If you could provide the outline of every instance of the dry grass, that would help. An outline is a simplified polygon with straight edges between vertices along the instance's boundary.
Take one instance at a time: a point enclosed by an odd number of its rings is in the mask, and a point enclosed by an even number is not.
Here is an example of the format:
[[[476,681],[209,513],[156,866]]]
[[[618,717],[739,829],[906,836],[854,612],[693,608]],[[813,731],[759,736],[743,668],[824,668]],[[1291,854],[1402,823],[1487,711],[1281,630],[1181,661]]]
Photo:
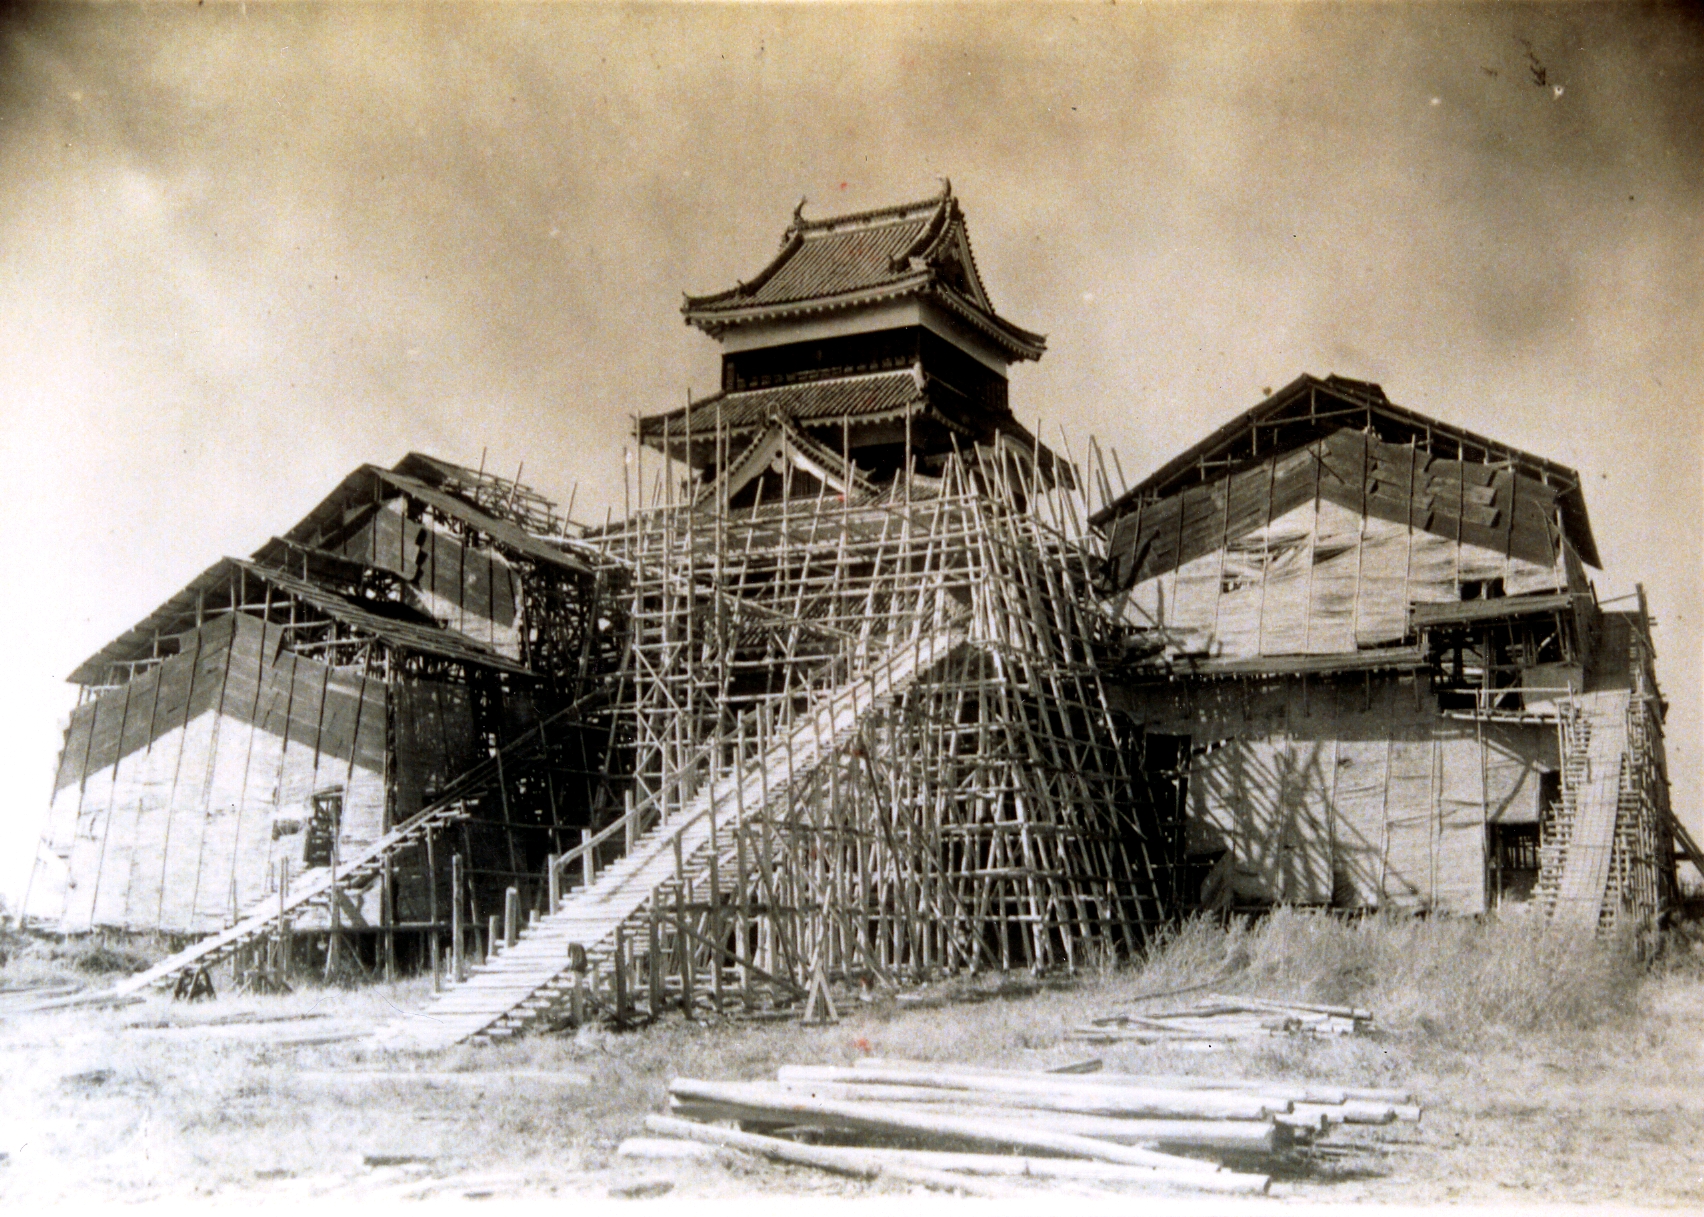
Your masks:
[[[96,933],[63,938],[0,928],[0,988],[25,988],[43,985],[101,985],[115,977],[143,970],[172,952],[170,943],[154,936]]]
[[[1136,978],[1139,984],[1172,985],[1223,974],[1225,991],[1372,1008],[1389,1031],[1419,1031],[1464,1048],[1490,1030],[1521,1033],[1593,1028],[1636,1015],[1643,972],[1627,943],[1558,930],[1541,917],[1520,915],[1501,919],[1427,919],[1386,915],[1357,920],[1283,910],[1257,920],[1239,920],[1228,926],[1198,918],[1155,943]]]
[[[681,1074],[725,1079],[771,1075],[781,1063],[848,1061],[867,1054],[1045,1067],[1094,1053],[1111,1069],[1329,1077],[1352,1083],[1412,1086],[1429,1101],[1425,1124],[1378,1131],[1383,1149],[1287,1180],[1282,1188],[1307,1198],[1416,1200],[1597,1199],[1694,1206],[1704,1199],[1704,1069],[1694,1025],[1704,983],[1688,974],[1645,975],[1614,945],[1564,940],[1530,924],[1375,919],[1356,923],[1282,912],[1253,924],[1188,923],[1129,968],[1097,968],[1064,980],[985,976],[852,1005],[838,1026],[725,1022],[710,1026],[671,1017],[642,1032],[530,1038],[493,1048],[461,1047],[419,1062],[350,1045],[286,1048],[170,1028],[234,1017],[316,1015],[289,1028],[370,1023],[426,1000],[425,981],[355,990],[309,989],[278,998],[224,996],[193,1008],[155,999],[140,1007],[0,1022],[0,1068],[10,1101],[0,1113],[0,1200],[250,1193],[401,1195],[428,1188],[594,1197],[661,1177],[682,1197],[774,1192],[868,1195],[869,1185],[736,1159],[720,1165],[635,1164],[613,1157],[614,1146],[664,1104],[668,1079]],[[1087,1050],[1064,1039],[1068,1027],[1152,993],[1186,986],[1366,1005],[1378,1012],[1380,1035],[1333,1042],[1279,1040],[1210,1054],[1134,1046]],[[452,1071],[575,1070],[591,1077],[589,1088],[541,1087],[490,1078],[474,1090],[386,1081],[332,1085],[314,1071],[416,1068]],[[409,1153],[429,1160],[412,1167],[365,1169],[362,1153]],[[1151,1009],[1192,1001],[1196,992],[1141,1002]]]

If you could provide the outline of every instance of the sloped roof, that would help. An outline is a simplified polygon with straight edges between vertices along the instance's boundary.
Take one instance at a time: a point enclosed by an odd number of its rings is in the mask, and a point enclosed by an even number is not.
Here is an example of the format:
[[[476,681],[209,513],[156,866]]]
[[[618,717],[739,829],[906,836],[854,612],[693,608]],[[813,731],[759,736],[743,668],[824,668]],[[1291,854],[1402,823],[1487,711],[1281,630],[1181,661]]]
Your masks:
[[[283,536],[288,541],[305,542],[327,526],[341,520],[346,509],[354,503],[372,503],[384,489],[405,493],[486,534],[493,542],[515,553],[581,573],[591,570],[585,562],[525,530],[513,521],[496,516],[464,499],[399,470],[408,469],[429,474],[433,464],[443,464],[411,452],[393,471],[366,463],[347,476],[332,493]],[[449,466],[473,477],[473,471]]]
[[[743,390],[719,392],[694,401],[690,407],[693,434],[708,437],[718,426],[736,432],[767,425],[777,415],[802,424],[847,418],[870,422],[903,416],[928,402],[920,371],[908,368]],[[672,439],[685,439],[688,406],[640,419],[641,439],[661,441],[666,427]]]
[[[962,212],[948,182],[938,197],[907,204],[816,220],[803,219],[801,201],[774,260],[754,277],[720,293],[686,297],[681,310],[687,322],[714,336],[740,324],[858,306],[902,297],[926,295],[937,300],[991,339],[1012,359],[1038,359],[1045,349],[1045,336],[1018,328],[997,315],[979,276]]]
[[[332,617],[400,648],[524,674],[528,669],[461,634],[436,625],[402,604],[395,604],[393,616],[377,610],[377,605],[365,606],[272,567],[229,557],[218,560],[137,624],[78,665],[66,679],[73,684],[98,684],[112,664],[149,658],[156,636],[174,636],[195,628],[198,608],[203,596],[226,586],[236,570],[309,604]]]
[[[859,496],[873,494],[878,488],[857,470],[855,462],[848,464],[842,455],[813,440],[784,419],[778,419],[756,437],[719,478],[701,489],[697,502],[714,501],[721,493],[732,495],[754,478],[760,476],[778,458],[815,477],[838,493]]]
[[[699,463],[711,459],[709,447],[719,427],[732,438],[760,431],[779,418],[806,429],[848,418],[854,425],[878,423],[907,417],[926,418],[970,440],[974,438],[971,429],[936,406],[929,396],[929,379],[918,365],[905,369],[848,375],[755,389],[719,392],[664,414],[645,416],[638,420],[637,437],[644,443],[662,451],[665,439],[675,458]],[[995,431],[1038,453],[1048,477],[1063,476],[1066,485],[1075,484],[1063,461],[1008,413],[985,420]],[[689,409],[693,452],[686,453]]]
[[[1139,501],[1153,502],[1196,484],[1211,481],[1345,427],[1364,427],[1388,443],[1417,443],[1434,453],[1504,465],[1555,490],[1566,534],[1583,561],[1597,568],[1601,563],[1590,524],[1579,474],[1573,469],[1390,402],[1378,384],[1333,375],[1321,379],[1305,373],[1169,461],[1091,518],[1100,527],[1133,509]]]
[[[562,520],[556,514],[556,503],[519,480],[519,470],[515,479],[504,478],[481,469],[477,470],[422,453],[411,452],[394,466],[392,472],[418,479],[435,488],[465,499],[489,515],[516,522],[534,533],[555,534],[561,530]]]

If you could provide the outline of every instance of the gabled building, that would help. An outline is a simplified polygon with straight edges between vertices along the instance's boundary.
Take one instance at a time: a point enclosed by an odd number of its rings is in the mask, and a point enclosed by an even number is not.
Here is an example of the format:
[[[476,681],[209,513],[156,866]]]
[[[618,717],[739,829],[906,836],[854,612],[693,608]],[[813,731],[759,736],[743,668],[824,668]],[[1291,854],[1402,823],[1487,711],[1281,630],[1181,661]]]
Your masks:
[[[25,914],[68,931],[105,927],[184,934],[216,931],[274,891],[280,876],[333,866],[433,802],[461,776],[583,694],[614,642],[597,628],[604,589],[592,566],[549,539],[557,523],[543,500],[523,486],[412,453],[393,470],[363,465],[296,526],[262,546],[250,559],[223,558],[70,674],[81,695],[66,732],[47,827],[27,895]],[[475,908],[500,911],[506,886],[535,887],[544,858],[577,838],[602,779],[608,737],[563,723],[581,760],[543,786],[534,774],[460,821],[455,831]],[[433,904],[423,857],[397,857],[389,884],[343,894],[342,928],[425,928]]]
[[[917,473],[938,472],[950,453],[1005,436],[1030,450],[1036,441],[1014,418],[1008,402],[1007,372],[1012,363],[1040,359],[1046,340],[997,315],[976,267],[963,214],[948,184],[938,197],[909,204],[810,221],[796,211],[774,259],[750,279],[717,294],[685,298],[684,320],[719,341],[723,350],[721,389],[678,410],[641,419],[639,439],[713,479],[777,421],[783,421],[832,453],[847,454],[863,473],[884,484],[909,462]]]
[[[1674,855],[1661,741],[1662,711],[1645,611],[1604,610],[1584,570],[1600,562],[1576,471],[1395,405],[1373,383],[1303,376],[1168,463],[1097,516],[1108,537],[1107,581],[1130,631],[1121,679],[1123,703],[1144,729],[1148,768],[1175,808],[1172,857],[1179,900],[1231,906],[1288,903],[1357,908],[1396,906],[1468,913],[1535,896],[1551,911],[1587,922],[1652,914],[1674,887]]]

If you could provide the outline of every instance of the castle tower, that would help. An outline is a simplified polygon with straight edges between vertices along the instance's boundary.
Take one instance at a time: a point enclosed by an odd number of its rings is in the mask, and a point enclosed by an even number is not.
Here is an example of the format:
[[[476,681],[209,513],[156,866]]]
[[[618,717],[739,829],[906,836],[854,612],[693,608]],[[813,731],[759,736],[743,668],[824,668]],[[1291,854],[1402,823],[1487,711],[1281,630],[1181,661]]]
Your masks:
[[[782,432],[824,456],[849,453],[861,477],[888,482],[910,457],[916,473],[935,471],[954,448],[991,443],[1004,434],[1030,448],[1035,439],[1013,418],[1007,399],[1007,369],[1013,362],[1040,359],[1046,338],[1015,326],[996,314],[978,273],[961,210],[947,183],[938,197],[914,203],[817,220],[795,213],[774,259],[753,278],[717,294],[685,298],[685,321],[718,340],[723,349],[721,389],[681,409],[640,419],[639,440],[714,479]],[[787,479],[794,494],[810,480]]]

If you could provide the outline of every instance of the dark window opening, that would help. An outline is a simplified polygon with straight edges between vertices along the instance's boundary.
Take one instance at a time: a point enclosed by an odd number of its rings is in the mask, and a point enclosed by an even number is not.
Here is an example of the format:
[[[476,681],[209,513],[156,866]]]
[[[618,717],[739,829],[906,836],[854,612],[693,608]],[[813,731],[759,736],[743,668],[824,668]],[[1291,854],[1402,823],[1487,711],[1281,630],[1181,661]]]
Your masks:
[[[340,829],[343,793],[338,789],[315,794],[311,798],[312,811],[304,841],[303,863],[307,867],[324,867],[333,864],[336,840]]]
[[[1493,904],[1529,902],[1535,893],[1540,867],[1540,842],[1539,825],[1535,823],[1519,824],[1493,824],[1489,826],[1492,872]]]
[[[1132,726],[1129,759],[1140,833],[1126,844],[1133,858],[1145,851],[1157,872],[1157,894],[1163,913],[1170,915],[1193,903],[1198,886],[1189,887],[1189,861],[1185,858],[1188,776],[1191,760],[1191,736],[1152,734]]]

